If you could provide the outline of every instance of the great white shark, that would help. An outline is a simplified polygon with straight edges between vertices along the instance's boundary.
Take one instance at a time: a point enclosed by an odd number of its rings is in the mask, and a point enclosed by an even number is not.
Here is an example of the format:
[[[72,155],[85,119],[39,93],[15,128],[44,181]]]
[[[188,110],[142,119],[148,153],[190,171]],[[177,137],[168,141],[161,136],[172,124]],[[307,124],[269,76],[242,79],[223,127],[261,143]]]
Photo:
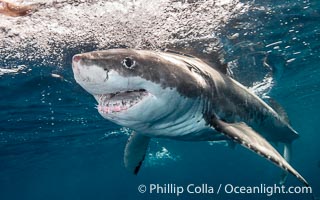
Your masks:
[[[133,130],[126,145],[124,156],[125,167],[137,174],[145,157],[150,138],[167,138],[188,141],[221,141],[225,140],[237,143],[248,149],[269,160],[284,170],[283,182],[288,172],[292,174],[303,183],[308,186],[308,182],[288,163],[292,142],[298,138],[298,134],[290,125],[285,115],[278,112],[245,87],[227,75],[223,65],[208,63],[196,57],[181,53],[172,52],[126,49],[111,49],[103,51],[97,51],[74,55],[72,65],[75,81],[94,97],[98,103],[97,108],[102,117],[115,123]],[[283,157],[269,142],[284,143],[284,153]]]

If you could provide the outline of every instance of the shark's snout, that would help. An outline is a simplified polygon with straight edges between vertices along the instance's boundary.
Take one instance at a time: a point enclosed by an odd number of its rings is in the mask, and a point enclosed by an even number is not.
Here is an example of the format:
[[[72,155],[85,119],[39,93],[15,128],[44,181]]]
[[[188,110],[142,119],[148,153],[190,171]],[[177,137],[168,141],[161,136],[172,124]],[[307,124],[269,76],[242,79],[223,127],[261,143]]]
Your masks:
[[[87,63],[91,60],[86,57],[87,56],[80,54],[78,54],[72,57],[72,68],[74,75],[75,79],[77,82],[79,84],[90,93],[96,93],[96,89],[92,89],[91,86],[94,85],[97,87],[101,88],[106,86],[106,82],[108,79],[108,75],[107,71],[104,70],[104,68],[98,65],[95,64]]]
[[[122,68],[132,68],[135,62],[126,57],[126,67],[122,65],[121,61],[113,62],[119,65],[112,70],[109,70],[112,63],[110,56],[106,55],[103,59],[96,59],[100,56],[87,53],[88,54],[78,54],[73,56],[72,61],[72,68],[76,82],[82,86],[85,90],[94,96],[98,103],[97,109],[101,115],[106,116],[117,113],[125,113],[134,107],[136,107],[150,97],[150,93],[144,88],[140,78],[135,79],[129,76],[126,76],[121,73]]]
[[[79,55],[74,55],[72,61],[75,62],[79,62],[81,60],[81,56]]]
[[[72,67],[73,71],[75,74],[79,74],[80,73],[79,66],[78,67],[80,60],[81,62],[81,56],[79,55],[75,55],[74,57],[73,55],[72,62]]]

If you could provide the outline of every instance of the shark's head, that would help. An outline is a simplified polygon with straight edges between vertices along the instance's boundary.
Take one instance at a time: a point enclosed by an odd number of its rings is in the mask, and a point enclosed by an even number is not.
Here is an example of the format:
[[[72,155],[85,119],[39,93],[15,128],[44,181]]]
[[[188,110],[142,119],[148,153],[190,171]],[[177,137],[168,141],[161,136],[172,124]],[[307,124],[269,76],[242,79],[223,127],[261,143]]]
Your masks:
[[[97,107],[99,112],[103,117],[123,126],[138,129],[143,126],[150,125],[158,120],[183,113],[191,107],[193,101],[199,98],[204,87],[205,80],[200,80],[201,84],[198,83],[201,78],[196,69],[192,69],[188,66],[182,60],[176,59],[160,52],[126,49],[111,49],[111,50],[92,52],[75,55],[73,58],[73,69],[75,80],[88,92],[94,96],[98,103]]]

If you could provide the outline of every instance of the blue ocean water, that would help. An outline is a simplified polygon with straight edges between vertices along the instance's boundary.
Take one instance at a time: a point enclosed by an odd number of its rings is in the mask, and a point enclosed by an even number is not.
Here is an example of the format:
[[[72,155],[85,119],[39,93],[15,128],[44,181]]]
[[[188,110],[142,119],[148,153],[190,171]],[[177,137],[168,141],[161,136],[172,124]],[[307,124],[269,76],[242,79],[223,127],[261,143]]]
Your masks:
[[[198,185],[207,184],[216,188],[220,185],[257,186],[263,184],[272,185],[279,180],[280,170],[269,162],[238,146],[234,150],[219,144],[210,145],[206,142],[183,142],[164,140],[153,140],[150,146],[149,153],[139,175],[135,177],[125,170],[122,161],[124,148],[130,131],[103,119],[95,109],[95,100],[78,85],[74,81],[70,63],[62,68],[47,67],[38,67],[37,63],[24,63],[32,66],[15,73],[2,74],[0,78],[0,199],[163,199],[313,199],[311,194],[277,194],[270,196],[263,194],[189,194],[185,193],[178,197],[174,194],[141,194],[137,189],[139,185],[159,184],[163,186],[170,184],[185,186],[192,184]],[[311,183],[315,196],[320,196],[320,137],[317,129],[320,107],[320,70],[319,66],[320,56],[320,1],[279,1],[257,0],[249,11],[225,25],[218,33],[213,33],[223,42],[226,61],[230,62],[235,79],[248,86],[263,79],[266,73],[265,62],[274,68],[272,90],[267,94],[276,100],[287,110],[292,126],[302,135],[293,145],[293,155],[291,164]],[[289,176],[287,186],[302,186],[294,177]]]

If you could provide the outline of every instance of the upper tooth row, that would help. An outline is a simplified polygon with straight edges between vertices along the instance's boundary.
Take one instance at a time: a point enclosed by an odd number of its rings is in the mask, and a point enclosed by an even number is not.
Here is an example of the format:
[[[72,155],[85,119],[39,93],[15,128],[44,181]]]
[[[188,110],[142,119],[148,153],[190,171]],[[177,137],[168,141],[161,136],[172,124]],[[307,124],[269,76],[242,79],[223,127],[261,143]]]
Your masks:
[[[142,89],[138,90],[134,90],[122,91],[118,91],[114,93],[110,93],[105,95],[101,95],[101,96],[105,96],[116,95],[122,93],[127,93],[136,92],[140,92],[140,94],[142,94],[146,91]]]
[[[113,106],[116,106],[123,105],[123,106],[129,103],[129,104],[133,105],[132,104],[136,103],[139,99],[138,98],[133,100],[127,101],[124,100],[120,101],[113,102],[107,101],[102,101],[101,104],[103,106],[111,106],[109,105]]]

